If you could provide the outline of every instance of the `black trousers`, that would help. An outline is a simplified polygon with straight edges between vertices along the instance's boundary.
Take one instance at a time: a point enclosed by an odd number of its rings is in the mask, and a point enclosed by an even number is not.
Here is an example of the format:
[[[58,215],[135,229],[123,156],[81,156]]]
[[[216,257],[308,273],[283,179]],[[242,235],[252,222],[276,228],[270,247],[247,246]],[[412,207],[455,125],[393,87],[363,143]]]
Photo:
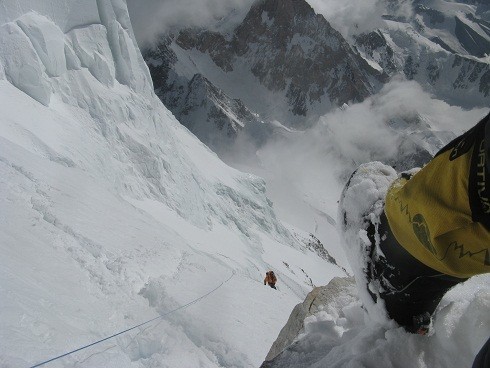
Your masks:
[[[473,363],[472,368],[489,368],[490,366],[490,337],[475,358],[474,362]]]
[[[416,332],[417,328],[413,318],[427,313],[432,315],[441,299],[448,290],[457,284],[466,280],[439,273],[423,264],[411,255],[397,242],[389,228],[387,218],[383,212],[378,230],[380,242],[379,246],[382,254],[377,251],[374,245],[375,226],[371,224],[368,229],[368,235],[372,244],[370,257],[371,262],[366,269],[368,280],[377,279],[381,284],[383,289],[380,293],[380,297],[384,300],[388,314],[393,319],[401,326],[405,327],[409,332]],[[372,294],[373,299],[377,297]]]

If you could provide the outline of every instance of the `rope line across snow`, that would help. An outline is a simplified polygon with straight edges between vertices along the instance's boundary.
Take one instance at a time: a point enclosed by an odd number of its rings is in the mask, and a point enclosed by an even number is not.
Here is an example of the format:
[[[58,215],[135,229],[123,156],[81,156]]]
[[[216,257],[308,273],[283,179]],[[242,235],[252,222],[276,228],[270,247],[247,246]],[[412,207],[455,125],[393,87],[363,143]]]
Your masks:
[[[231,279],[235,274],[234,269],[229,278],[221,283],[221,284],[212,290],[196,299],[175,309],[144,322],[104,338],[81,347],[58,356],[42,362],[32,366],[29,368],[36,368],[64,357],[98,344],[105,341],[130,331],[159,319],[163,318],[175,312],[186,308],[200,301],[216,291]]]

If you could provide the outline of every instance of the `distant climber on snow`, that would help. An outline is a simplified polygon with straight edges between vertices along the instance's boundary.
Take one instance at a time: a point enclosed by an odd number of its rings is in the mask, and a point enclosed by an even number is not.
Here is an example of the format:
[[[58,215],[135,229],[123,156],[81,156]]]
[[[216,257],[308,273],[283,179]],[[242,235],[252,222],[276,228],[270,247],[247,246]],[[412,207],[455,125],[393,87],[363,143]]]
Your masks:
[[[264,281],[264,285],[268,284],[270,287],[276,289],[275,285],[277,281],[277,277],[275,275],[273,271],[267,271],[266,274]]]

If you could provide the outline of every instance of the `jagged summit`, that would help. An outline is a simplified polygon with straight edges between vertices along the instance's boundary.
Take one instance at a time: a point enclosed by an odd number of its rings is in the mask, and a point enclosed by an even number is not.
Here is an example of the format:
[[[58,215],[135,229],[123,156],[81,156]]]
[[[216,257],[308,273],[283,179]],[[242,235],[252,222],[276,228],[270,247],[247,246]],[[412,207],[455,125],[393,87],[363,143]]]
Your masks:
[[[349,102],[359,102],[375,91],[374,79],[382,79],[380,73],[371,68],[359,55],[354,52],[340,34],[330,26],[323,16],[317,15],[308,3],[303,0],[280,1],[276,0],[266,0],[255,3],[241,25],[235,30],[231,48],[235,50],[236,56],[242,56],[248,60],[253,74],[271,91],[284,91],[290,111],[293,115],[307,117],[312,114],[313,105],[331,104],[338,105]]]
[[[269,19],[275,18],[276,19],[286,21],[290,21],[297,17],[312,17],[316,16],[314,9],[310,6],[308,2],[304,0],[257,0],[252,6],[244,22],[245,23],[249,17],[250,18],[262,17],[263,12],[267,12]]]
[[[490,95],[490,72],[488,58],[478,56],[485,52],[490,41],[488,22],[484,12],[461,2],[447,2],[438,0],[410,3],[410,11],[403,13],[398,12],[401,2],[391,1],[374,29],[346,39],[321,15],[316,13],[306,0],[258,0],[253,3],[248,11],[223,18],[207,28],[186,28],[162,38],[159,47],[147,52],[145,57],[150,69],[158,95],[182,123],[217,152],[220,144],[232,145],[234,140],[244,135],[248,125],[253,122],[254,142],[264,142],[278,126],[302,130],[309,127],[320,116],[338,107],[360,102],[373,95],[393,77],[417,81],[424,89],[438,98],[466,108],[485,106]],[[208,87],[202,97],[189,99],[187,95],[196,97],[196,83],[188,83],[197,75],[204,77]],[[420,146],[420,137],[429,137],[426,132],[400,145],[402,151],[411,151],[414,146]],[[423,153],[410,158],[409,162],[426,162],[431,149],[422,148]],[[197,106],[189,105],[193,100]],[[241,124],[235,119],[243,119]]]

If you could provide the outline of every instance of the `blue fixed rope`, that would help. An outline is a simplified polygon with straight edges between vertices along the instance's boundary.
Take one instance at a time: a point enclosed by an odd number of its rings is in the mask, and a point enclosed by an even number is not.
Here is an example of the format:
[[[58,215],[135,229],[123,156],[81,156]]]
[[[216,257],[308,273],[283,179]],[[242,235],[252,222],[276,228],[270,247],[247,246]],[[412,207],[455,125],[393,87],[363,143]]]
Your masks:
[[[46,364],[62,358],[69,355],[95,345],[125,333],[152,322],[167,316],[179,310],[184,309],[194,304],[208,296],[217,290],[230,280],[235,274],[234,270],[231,275],[228,279],[224,281],[218,286],[206,294],[190,302],[175,309],[164,314],[132,327],[102,339],[81,347],[58,356],[48,360],[42,362],[32,366],[29,368],[34,368],[42,366]]]

